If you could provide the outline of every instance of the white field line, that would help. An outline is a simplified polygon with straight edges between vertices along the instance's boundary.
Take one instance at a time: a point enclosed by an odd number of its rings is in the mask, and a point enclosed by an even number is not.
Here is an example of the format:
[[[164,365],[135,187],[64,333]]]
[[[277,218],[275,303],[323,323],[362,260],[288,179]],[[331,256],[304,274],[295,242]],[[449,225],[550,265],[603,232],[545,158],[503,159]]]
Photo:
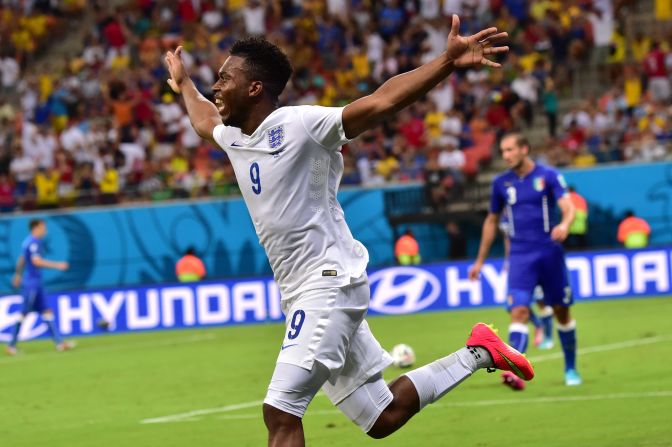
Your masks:
[[[184,413],[160,417],[144,419],[139,422],[142,424],[151,424],[171,422],[179,422],[185,419],[190,419],[199,416],[239,410],[259,406],[264,402],[262,401],[252,401],[244,403],[235,404],[214,408],[196,410]],[[260,412],[254,416],[259,418]]]
[[[93,347],[89,347],[88,340],[93,340],[90,338],[83,338],[78,340],[80,348],[75,347],[76,355],[113,351],[143,349],[149,349],[191,343],[197,343],[216,339],[218,337],[213,333],[207,333],[205,334],[198,334],[189,336],[168,338],[168,339],[135,343],[124,343]],[[53,351],[43,352],[32,354],[22,354],[21,349],[21,344],[19,344],[19,354],[14,357],[4,357],[0,358],[0,363],[10,364],[34,360],[38,360],[42,361],[50,357],[67,357],[75,354]],[[87,344],[81,348],[82,342]]]
[[[594,396],[570,396],[548,397],[532,399],[526,399],[491,401],[478,401],[458,403],[434,404],[433,407],[440,406],[468,406],[491,405],[501,405],[522,402],[557,402],[581,400],[595,400],[620,399],[646,397],[672,397],[672,391],[662,391],[650,393],[630,394],[626,393]],[[189,421],[196,421],[195,417],[212,414],[223,413],[261,405],[264,401],[253,401],[220,407],[198,410],[160,417],[141,420],[140,424],[147,424]],[[672,340],[672,336],[657,336],[648,338],[632,340],[584,348],[577,350],[580,355],[611,351],[668,341]],[[563,358],[564,353],[560,352],[530,358],[531,361],[536,363]],[[228,415],[219,416],[218,419],[244,419],[260,417],[258,414]],[[309,412],[312,414],[328,414],[337,413],[339,410],[318,410]]]
[[[456,402],[436,403],[425,408],[454,407],[473,407],[503,405],[532,404],[558,403],[584,401],[599,401],[625,399],[664,398],[672,398],[672,391],[658,391],[654,392],[630,393],[622,393],[586,396],[553,396],[534,398],[471,401],[467,402]],[[254,419],[260,418],[258,413],[245,413],[247,414],[226,415],[222,415],[215,418],[219,420],[231,420]],[[321,416],[339,414],[340,410],[334,409],[329,410],[322,410],[310,411],[306,414],[310,416]]]
[[[627,348],[663,342],[672,340],[672,336],[657,336],[648,338],[637,339],[614,343],[583,348],[578,348],[578,354],[581,355],[618,350]],[[556,352],[550,354],[542,355],[528,358],[533,363],[538,363],[551,360],[560,359],[564,357],[563,352]]]

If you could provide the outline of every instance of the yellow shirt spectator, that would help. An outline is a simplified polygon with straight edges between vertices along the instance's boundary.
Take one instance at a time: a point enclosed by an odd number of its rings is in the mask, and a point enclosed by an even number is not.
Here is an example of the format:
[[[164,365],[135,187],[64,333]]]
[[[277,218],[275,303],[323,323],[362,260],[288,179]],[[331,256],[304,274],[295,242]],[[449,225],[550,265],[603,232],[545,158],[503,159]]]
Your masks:
[[[624,82],[624,92],[626,104],[629,107],[635,107],[641,102],[642,88],[641,81],[639,77],[635,76],[630,78],[626,78]]]
[[[398,171],[399,167],[399,162],[394,156],[390,155],[379,161],[376,166],[376,172],[383,177],[387,181],[391,180],[394,173]]]
[[[641,40],[639,39],[634,39],[630,44],[630,46],[633,58],[636,62],[642,62],[644,58],[649,51],[651,46],[651,39],[647,36],[643,36]]]
[[[615,30],[612,36],[612,44],[614,47],[614,51],[607,59],[607,63],[615,64],[624,62],[626,55],[626,41],[624,36]]]
[[[111,167],[111,168],[106,169],[101,180],[100,185],[100,192],[104,194],[115,194],[119,192],[119,176],[118,172],[115,168]]]
[[[426,129],[430,138],[435,140],[441,136],[441,132],[440,123],[444,120],[446,116],[443,112],[437,110],[437,111],[428,112],[425,116],[424,120]]]
[[[369,77],[370,73],[370,65],[367,54],[363,51],[353,55],[352,60],[352,64],[356,75],[358,79],[365,79]]]
[[[174,175],[176,174],[178,175],[187,173],[189,170],[189,163],[187,159],[182,156],[178,155],[171,159],[170,164],[170,170]]]
[[[654,7],[654,12],[656,20],[672,20],[672,2],[669,0],[655,0]]]
[[[39,171],[35,177],[36,198],[38,206],[53,206],[58,205],[58,185],[60,177],[60,173],[55,170],[48,172]]]

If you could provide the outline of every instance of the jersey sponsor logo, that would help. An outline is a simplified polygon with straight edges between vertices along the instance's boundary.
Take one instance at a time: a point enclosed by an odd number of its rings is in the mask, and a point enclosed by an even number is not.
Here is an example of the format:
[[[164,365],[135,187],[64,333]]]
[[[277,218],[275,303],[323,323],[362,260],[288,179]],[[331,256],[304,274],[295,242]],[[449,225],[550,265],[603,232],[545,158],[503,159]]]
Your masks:
[[[333,277],[337,276],[337,271],[335,270],[323,270],[322,272],[322,276],[325,277]]]
[[[430,272],[423,269],[411,267],[396,267],[378,271],[370,276],[370,283],[372,291],[370,307],[377,312],[389,314],[401,314],[420,311],[432,305],[440,295],[441,287],[439,280]]]
[[[298,345],[298,343],[292,343],[294,344],[283,345],[281,346],[281,350],[284,350],[288,348],[293,347]]]
[[[229,146],[234,147],[242,147],[242,145],[237,142],[234,142]]]
[[[534,189],[539,192],[543,191],[545,187],[545,179],[542,177],[536,177],[534,180],[533,185],[534,183]]]
[[[271,149],[275,149],[280,147],[284,141],[285,134],[283,124],[275,127],[268,130],[268,143]]]

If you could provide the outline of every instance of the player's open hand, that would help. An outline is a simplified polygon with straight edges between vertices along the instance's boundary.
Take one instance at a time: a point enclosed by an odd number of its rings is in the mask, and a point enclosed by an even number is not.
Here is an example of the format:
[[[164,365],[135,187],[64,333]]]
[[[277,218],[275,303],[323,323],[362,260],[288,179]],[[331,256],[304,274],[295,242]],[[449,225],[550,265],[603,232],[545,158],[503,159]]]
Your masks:
[[[554,241],[558,242],[562,242],[567,238],[568,234],[568,226],[563,224],[558,224],[552,229],[551,233],[551,237]]]
[[[494,27],[488,28],[468,37],[459,36],[460,19],[455,13],[452,17],[452,26],[447,41],[447,46],[446,53],[450,60],[454,61],[455,66],[460,67],[468,67],[478,65],[483,65],[498,68],[502,65],[487,58],[500,53],[504,53],[509,50],[509,46],[494,46],[498,43],[504,40],[508,37],[508,33],[504,32],[500,32]]]
[[[187,76],[186,70],[181,59],[182,46],[178,46],[175,52],[167,52],[165,59],[171,77],[167,81],[169,85],[174,92],[179,94],[181,91],[180,85]]]

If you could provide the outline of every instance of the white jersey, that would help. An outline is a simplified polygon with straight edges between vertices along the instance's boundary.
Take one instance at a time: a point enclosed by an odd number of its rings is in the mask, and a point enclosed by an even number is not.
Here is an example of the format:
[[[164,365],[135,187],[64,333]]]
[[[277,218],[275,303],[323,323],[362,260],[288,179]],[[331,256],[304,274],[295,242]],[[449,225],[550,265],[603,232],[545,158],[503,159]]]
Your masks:
[[[342,108],[311,106],[281,107],[270,114],[249,137],[238,128],[218,124],[213,131],[213,139],[229,156],[240,188],[260,241],[266,252],[284,300],[309,290],[344,286],[364,274],[368,261],[368,253],[363,245],[354,239],[344,219],[344,214],[336,195],[343,171],[343,159],[339,149],[347,140],[342,123]]]

